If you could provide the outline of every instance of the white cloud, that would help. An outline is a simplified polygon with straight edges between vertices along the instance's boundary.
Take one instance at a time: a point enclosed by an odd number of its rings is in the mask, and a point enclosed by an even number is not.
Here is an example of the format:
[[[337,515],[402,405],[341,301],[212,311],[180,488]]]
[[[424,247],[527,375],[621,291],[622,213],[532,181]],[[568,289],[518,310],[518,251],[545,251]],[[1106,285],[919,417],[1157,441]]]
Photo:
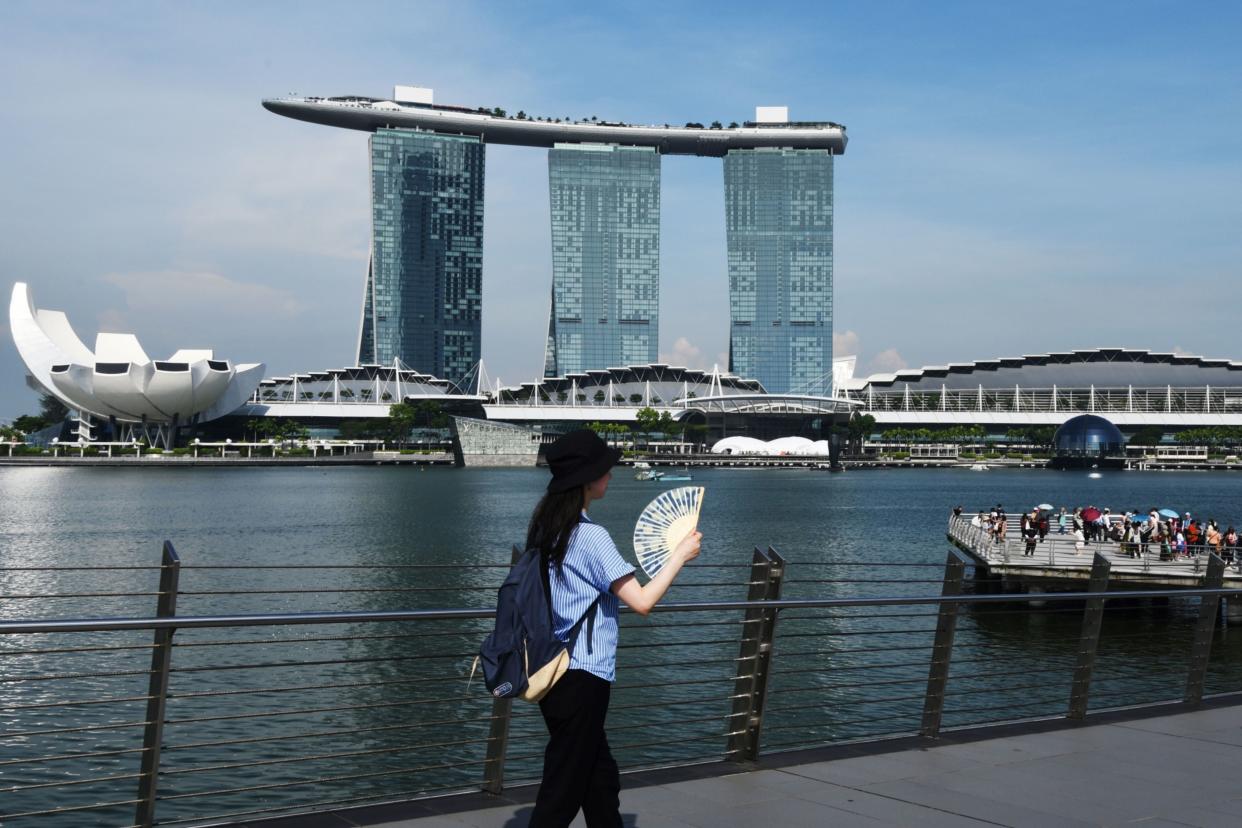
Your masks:
[[[281,251],[365,262],[369,252],[369,202],[366,139],[346,130],[323,130],[305,136],[294,132],[276,152],[257,153],[247,146],[221,148],[219,152],[203,160],[199,173],[199,186],[186,190],[187,203],[175,212],[183,236],[208,248],[214,246]]]
[[[852,330],[849,330],[839,333],[834,332],[832,345],[834,358],[849,356],[857,356],[860,351],[860,339],[857,333]]]
[[[1192,352],[1186,349],[1179,345],[1175,345],[1172,349],[1172,353],[1179,356],[1190,356],[1197,355]]]
[[[889,348],[875,355],[869,362],[870,373],[890,373],[907,368],[908,364],[896,348]]]
[[[239,316],[255,316],[288,318],[300,315],[305,309],[304,303],[291,292],[261,284],[237,281],[216,273],[178,270],[106,274],[102,280],[121,289],[124,293],[127,309],[140,314],[171,314],[186,313],[225,316],[232,318]]]
[[[670,352],[659,354],[659,361],[667,365],[705,370],[711,368],[700,347],[693,344],[685,337],[679,337],[674,343]]]

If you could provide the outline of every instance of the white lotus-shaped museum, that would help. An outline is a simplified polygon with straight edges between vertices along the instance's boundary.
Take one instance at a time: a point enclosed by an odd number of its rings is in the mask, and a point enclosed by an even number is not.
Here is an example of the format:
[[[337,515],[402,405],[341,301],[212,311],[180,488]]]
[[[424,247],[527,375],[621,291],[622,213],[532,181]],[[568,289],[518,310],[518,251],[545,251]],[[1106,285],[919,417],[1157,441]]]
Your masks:
[[[118,424],[116,439],[134,439],[143,434],[154,444],[171,445],[176,427],[211,420],[235,411],[251,397],[264,375],[263,363],[238,365],[216,358],[210,349],[180,349],[166,360],[151,360],[133,334],[97,333],[93,352],[79,339],[62,311],[36,310],[25,282],[14,284],[9,315],[11,332],[18,350],[32,377],[42,388],[79,413],[79,436],[92,440],[93,418]]]

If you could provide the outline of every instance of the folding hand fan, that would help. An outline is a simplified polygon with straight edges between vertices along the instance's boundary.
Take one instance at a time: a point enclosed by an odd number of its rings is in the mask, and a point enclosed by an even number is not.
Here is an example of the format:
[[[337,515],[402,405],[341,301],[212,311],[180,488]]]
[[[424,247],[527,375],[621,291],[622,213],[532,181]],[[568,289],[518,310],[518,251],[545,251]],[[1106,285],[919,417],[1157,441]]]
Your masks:
[[[704,487],[680,487],[663,492],[644,509],[636,524],[633,541],[638,562],[648,577],[655,577],[664,566],[675,548],[687,535],[696,529],[704,493]]]

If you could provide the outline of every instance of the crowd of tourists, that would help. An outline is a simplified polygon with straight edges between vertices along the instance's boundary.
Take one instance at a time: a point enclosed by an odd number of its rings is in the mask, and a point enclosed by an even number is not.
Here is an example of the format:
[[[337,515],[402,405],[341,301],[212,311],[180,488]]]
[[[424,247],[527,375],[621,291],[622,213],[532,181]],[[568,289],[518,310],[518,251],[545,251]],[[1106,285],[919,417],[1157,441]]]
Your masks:
[[[1114,513],[1108,506],[1102,509],[1092,505],[1071,508],[1063,506],[1058,511],[1048,504],[1041,504],[1021,513],[1017,521],[1011,518],[999,503],[990,510],[980,511],[971,521],[972,525],[984,529],[995,543],[1004,543],[1012,526],[1024,543],[1024,556],[1033,556],[1038,546],[1051,533],[1072,536],[1076,554],[1084,554],[1091,543],[1118,543],[1122,553],[1136,559],[1157,554],[1160,560],[1169,561],[1209,553],[1216,553],[1227,563],[1242,562],[1242,538],[1232,525],[1222,530],[1215,519],[1197,520],[1188,512],[1181,514],[1173,510],[1152,508],[1145,512],[1131,509]],[[954,509],[954,515],[962,515],[962,506]]]

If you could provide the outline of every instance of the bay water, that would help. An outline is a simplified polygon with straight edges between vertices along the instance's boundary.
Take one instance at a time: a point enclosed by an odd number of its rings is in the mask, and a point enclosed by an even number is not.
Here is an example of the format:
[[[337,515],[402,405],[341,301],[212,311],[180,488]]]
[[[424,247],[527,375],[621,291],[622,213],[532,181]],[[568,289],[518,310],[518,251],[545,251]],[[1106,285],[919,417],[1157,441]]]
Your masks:
[[[492,606],[511,553],[547,480],[546,470],[312,466],[300,468],[0,468],[0,617],[7,619],[153,616],[161,543],[170,539],[183,562],[177,614],[270,613]],[[478,681],[467,687],[470,662],[488,622],[450,622],[178,631],[162,764],[160,821],[172,823],[314,803],[361,803],[479,784],[492,707]],[[1012,515],[1036,503],[1173,509],[1242,526],[1242,476],[1225,473],[1054,472],[1038,470],[885,469],[830,474],[819,470],[694,469],[694,483],[708,489],[702,513],[703,550],[665,600],[744,599],[752,549],[774,547],[787,561],[784,598],[938,594],[948,545],[943,532],[953,505],[972,512],[1001,502]],[[131,820],[150,655],[150,633],[9,636],[0,640],[0,789],[57,781],[75,785],[3,794],[0,814],[113,802],[113,806],[30,819],[37,825],[125,825]],[[781,750],[917,730],[934,619],[934,607],[786,612],[779,623],[763,749]],[[646,619],[626,615],[609,728],[614,751],[627,768],[726,756],[741,630],[739,613],[656,613]],[[1081,605],[1008,605],[966,613],[960,623],[945,718],[946,726],[1064,713],[1081,621]],[[1093,696],[1094,709],[1181,697],[1196,609],[1193,599],[1118,607],[1107,614]],[[606,497],[591,512],[632,560],[629,536],[641,508],[668,484],[639,481],[619,467]],[[506,774],[510,781],[537,778],[543,731],[536,707],[516,704]],[[1207,679],[1209,693],[1242,689],[1242,634],[1220,630]]]

